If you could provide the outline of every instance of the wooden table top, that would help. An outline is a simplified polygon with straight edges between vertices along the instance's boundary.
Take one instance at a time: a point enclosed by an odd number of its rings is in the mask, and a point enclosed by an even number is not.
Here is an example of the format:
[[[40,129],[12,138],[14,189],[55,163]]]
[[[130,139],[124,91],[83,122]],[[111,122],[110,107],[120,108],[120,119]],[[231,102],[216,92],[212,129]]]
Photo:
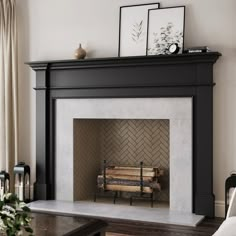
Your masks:
[[[103,230],[106,226],[106,223],[100,220],[92,219],[87,219],[76,217],[65,216],[52,214],[34,213],[31,214],[32,217],[31,226],[33,228],[35,236],[88,236],[92,236],[96,234],[100,235],[99,232]]]

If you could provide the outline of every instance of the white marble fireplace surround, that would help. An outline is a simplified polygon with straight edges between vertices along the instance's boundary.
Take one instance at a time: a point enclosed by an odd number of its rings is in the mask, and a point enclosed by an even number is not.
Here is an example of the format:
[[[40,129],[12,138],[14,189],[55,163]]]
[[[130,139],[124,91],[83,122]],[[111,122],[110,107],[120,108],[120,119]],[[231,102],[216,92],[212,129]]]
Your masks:
[[[170,127],[170,201],[169,205],[171,210],[192,213],[192,98],[115,98],[107,99],[57,99],[56,102],[56,161],[55,165],[56,173],[56,200],[73,201],[73,119],[161,119],[169,119]]]

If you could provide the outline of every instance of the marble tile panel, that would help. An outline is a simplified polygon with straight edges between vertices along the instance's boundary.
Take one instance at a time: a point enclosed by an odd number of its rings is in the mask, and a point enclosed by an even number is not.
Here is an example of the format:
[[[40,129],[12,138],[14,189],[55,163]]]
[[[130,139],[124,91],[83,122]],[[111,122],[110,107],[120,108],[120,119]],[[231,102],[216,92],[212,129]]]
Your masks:
[[[57,99],[56,102],[56,200],[69,200],[73,201],[74,192],[73,185],[74,187],[73,158],[73,120],[76,119],[168,119],[170,122],[170,210],[180,210],[184,212],[192,213],[192,98],[123,98],[121,99]]]

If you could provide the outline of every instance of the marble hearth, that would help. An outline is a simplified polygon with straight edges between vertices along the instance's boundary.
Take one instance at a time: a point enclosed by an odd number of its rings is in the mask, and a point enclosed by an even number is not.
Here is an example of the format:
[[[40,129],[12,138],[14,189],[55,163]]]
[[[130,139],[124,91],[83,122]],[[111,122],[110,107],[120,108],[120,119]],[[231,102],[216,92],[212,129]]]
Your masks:
[[[68,215],[79,216],[91,217],[108,220],[110,219],[117,220],[121,220],[126,221],[126,220],[143,223],[143,222],[154,223],[174,224],[178,225],[191,226],[197,226],[204,218],[204,216],[198,215],[192,213],[177,211],[172,211],[168,209],[165,205],[159,204],[157,208],[150,208],[150,203],[147,207],[137,206],[129,206],[129,204],[118,204],[96,203],[89,201],[79,201],[75,202],[67,201],[49,200],[47,201],[43,200],[39,200],[29,204],[30,208],[35,212],[39,212]]]

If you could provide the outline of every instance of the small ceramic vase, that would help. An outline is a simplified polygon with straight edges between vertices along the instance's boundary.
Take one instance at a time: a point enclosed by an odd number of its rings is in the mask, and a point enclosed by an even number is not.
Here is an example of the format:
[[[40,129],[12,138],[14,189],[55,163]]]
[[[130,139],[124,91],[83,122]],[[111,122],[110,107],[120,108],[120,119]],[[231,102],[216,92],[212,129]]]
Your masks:
[[[75,58],[78,59],[84,59],[86,56],[86,52],[82,47],[80,43],[79,46],[80,47],[75,50]]]

